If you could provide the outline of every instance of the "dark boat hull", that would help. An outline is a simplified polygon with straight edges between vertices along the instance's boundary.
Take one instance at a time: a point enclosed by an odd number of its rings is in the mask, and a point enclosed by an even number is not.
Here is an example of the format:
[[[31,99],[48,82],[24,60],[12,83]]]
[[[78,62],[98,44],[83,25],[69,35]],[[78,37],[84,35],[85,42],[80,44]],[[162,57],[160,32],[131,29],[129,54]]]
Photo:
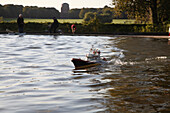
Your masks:
[[[72,61],[75,67],[75,69],[82,69],[91,67],[99,65],[101,65],[101,64],[94,62],[87,61],[79,59],[73,58]]]

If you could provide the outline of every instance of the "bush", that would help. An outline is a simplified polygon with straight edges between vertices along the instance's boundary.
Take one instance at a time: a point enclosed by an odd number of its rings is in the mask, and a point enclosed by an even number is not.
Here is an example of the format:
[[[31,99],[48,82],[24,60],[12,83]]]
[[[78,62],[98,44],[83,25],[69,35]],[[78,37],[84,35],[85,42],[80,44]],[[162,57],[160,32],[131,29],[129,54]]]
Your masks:
[[[100,23],[100,22],[96,15],[95,14],[93,19],[92,17],[88,22],[85,22],[84,25],[88,27],[88,29],[92,32],[98,32],[99,31]]]
[[[98,19],[100,23],[111,23],[112,21],[112,15],[106,14],[98,14],[91,12],[89,12],[85,14],[84,21],[87,22],[88,22],[95,19],[96,17]]]
[[[112,15],[106,14],[99,14],[101,15],[97,15],[97,17],[101,23],[111,23],[112,21]]]
[[[84,21],[87,22],[91,20],[92,19],[94,19],[95,15],[95,13],[91,12],[87,12],[89,13],[86,13],[84,17]]]
[[[75,24],[76,26],[76,32],[77,34],[86,33],[95,33],[112,34],[119,34],[136,33],[159,33],[164,32],[164,33],[168,32],[168,25],[161,25],[155,26],[151,24],[104,24],[100,23],[98,18],[95,15],[95,18],[90,20],[82,25],[83,24]],[[48,25],[52,23],[25,23],[24,28],[24,32],[39,32],[46,33],[44,32],[48,29]],[[1,32],[6,30],[7,29],[17,32],[18,30],[18,26],[16,22],[4,22],[0,23],[0,30]],[[71,25],[73,24],[67,23],[62,23],[64,24],[60,24],[58,29],[60,29],[64,32],[62,33],[71,33]]]

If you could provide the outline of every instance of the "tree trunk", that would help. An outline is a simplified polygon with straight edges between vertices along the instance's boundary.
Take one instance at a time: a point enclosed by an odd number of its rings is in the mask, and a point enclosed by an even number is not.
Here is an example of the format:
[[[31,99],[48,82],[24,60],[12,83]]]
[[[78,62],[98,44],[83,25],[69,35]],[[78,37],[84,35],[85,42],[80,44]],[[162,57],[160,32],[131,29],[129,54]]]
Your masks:
[[[153,24],[158,24],[158,19],[157,6],[157,0],[151,0],[151,6],[152,16],[152,20]]]

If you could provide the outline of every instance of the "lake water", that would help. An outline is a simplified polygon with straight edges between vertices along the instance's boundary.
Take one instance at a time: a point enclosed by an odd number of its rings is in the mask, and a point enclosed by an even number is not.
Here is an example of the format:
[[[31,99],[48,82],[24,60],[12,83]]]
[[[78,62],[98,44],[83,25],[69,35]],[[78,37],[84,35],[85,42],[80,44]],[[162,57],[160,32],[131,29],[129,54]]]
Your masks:
[[[0,112],[3,113],[167,113],[170,109],[170,46],[167,45],[167,42],[145,38],[108,37],[106,36],[73,36],[27,35],[20,37],[17,35],[0,35]],[[82,70],[74,70],[74,66],[71,61],[72,58],[80,58],[85,59],[85,57],[92,45],[101,50],[101,55],[107,58],[109,63],[105,65]]]

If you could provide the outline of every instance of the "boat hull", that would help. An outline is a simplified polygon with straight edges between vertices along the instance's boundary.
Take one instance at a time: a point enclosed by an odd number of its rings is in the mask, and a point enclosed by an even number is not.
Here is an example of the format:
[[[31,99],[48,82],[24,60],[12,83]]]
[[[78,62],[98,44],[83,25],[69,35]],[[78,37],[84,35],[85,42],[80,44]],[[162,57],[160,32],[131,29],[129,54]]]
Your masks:
[[[80,59],[73,58],[71,61],[72,61],[75,67],[75,69],[82,69],[91,67],[99,65],[102,65],[100,63],[87,61]]]

